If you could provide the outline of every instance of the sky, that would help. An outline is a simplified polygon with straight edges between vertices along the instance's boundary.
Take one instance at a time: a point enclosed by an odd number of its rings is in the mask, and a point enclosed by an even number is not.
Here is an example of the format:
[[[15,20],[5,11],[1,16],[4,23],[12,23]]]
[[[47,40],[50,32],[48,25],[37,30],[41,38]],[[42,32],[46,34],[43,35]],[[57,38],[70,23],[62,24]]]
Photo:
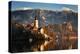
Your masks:
[[[11,10],[16,10],[25,8],[28,9],[40,9],[53,10],[58,10],[59,11],[63,9],[72,10],[76,12],[78,12],[78,6],[76,5],[72,5],[66,4],[68,5],[64,4],[60,4],[50,3],[40,3],[32,2],[28,2],[16,1],[12,1],[11,6]]]

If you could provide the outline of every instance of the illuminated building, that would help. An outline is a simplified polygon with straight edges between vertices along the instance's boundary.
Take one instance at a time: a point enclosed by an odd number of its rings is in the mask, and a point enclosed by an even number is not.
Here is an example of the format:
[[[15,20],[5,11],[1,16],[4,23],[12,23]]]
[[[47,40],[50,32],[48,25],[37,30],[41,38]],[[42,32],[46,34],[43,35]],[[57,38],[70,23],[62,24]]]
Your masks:
[[[33,30],[38,30],[38,20],[36,15],[35,18],[33,26]]]

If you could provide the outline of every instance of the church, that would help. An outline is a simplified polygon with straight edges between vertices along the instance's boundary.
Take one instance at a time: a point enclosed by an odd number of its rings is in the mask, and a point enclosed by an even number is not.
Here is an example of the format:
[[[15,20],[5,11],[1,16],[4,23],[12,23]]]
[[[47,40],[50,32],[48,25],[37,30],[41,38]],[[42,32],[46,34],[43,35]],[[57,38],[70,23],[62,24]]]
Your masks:
[[[41,33],[41,34],[45,36],[45,38],[49,38],[49,37],[45,32],[45,28],[41,27],[40,29],[39,25],[39,21],[37,16],[35,16],[34,21],[32,24],[33,28],[32,30],[35,32]]]

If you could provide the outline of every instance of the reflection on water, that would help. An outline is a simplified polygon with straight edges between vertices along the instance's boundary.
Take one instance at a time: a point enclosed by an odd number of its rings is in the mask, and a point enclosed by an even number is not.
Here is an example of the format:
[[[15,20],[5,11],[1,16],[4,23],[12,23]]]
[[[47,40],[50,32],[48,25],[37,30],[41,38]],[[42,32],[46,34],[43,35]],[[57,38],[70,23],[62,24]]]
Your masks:
[[[69,39],[62,39],[62,38],[58,36],[57,35],[55,40],[51,39],[52,40],[39,40],[35,41],[33,45],[32,44],[30,49],[33,51],[43,51],[54,50],[67,49],[71,49],[75,48],[73,49],[77,48],[77,40],[74,39],[70,41],[66,41]]]
[[[38,41],[38,44],[35,43],[32,47],[31,49],[34,51],[41,51],[48,50],[48,46],[47,48],[48,44],[52,41],[50,39],[49,41],[47,40],[40,41],[42,40]],[[40,45],[40,43],[41,43],[41,44]]]
[[[68,38],[61,38],[60,36],[56,35],[56,37],[52,39],[47,40],[49,39],[38,39],[31,37],[33,38],[29,37],[31,38],[26,38],[22,40],[15,40],[11,43],[12,45],[12,51],[15,52],[26,52],[39,51],[44,51],[55,50],[68,49],[76,49],[77,47],[77,37],[76,39],[74,38],[69,41]]]

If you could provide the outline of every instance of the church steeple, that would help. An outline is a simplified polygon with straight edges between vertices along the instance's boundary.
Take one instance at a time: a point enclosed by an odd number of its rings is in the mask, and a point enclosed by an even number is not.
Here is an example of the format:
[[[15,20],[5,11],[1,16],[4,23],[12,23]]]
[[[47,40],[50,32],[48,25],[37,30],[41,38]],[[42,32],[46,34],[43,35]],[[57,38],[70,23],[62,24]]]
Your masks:
[[[34,21],[34,26],[33,30],[38,30],[38,20],[36,15]]]
[[[35,16],[35,20],[37,20],[37,16]]]

